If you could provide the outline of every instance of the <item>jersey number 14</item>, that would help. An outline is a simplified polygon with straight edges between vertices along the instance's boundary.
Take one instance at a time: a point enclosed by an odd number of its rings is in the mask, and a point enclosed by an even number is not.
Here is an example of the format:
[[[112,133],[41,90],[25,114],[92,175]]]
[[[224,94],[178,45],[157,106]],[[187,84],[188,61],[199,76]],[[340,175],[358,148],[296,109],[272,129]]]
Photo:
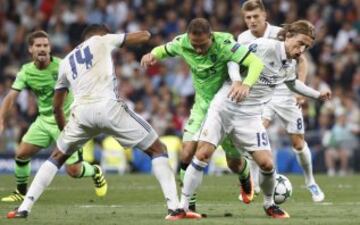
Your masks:
[[[85,64],[86,69],[90,69],[92,66],[93,55],[90,51],[89,45],[84,48],[80,48],[74,53],[69,56],[69,62],[71,67],[72,73],[72,78],[75,79],[76,79],[78,75],[77,66],[78,64],[83,65],[81,64]]]

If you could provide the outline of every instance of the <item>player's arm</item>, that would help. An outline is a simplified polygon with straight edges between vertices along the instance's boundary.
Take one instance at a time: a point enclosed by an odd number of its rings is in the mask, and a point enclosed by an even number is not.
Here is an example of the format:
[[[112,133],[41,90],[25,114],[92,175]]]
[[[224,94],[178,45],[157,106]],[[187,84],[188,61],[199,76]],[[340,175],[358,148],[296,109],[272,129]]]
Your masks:
[[[302,54],[297,60],[297,69],[298,79],[304,83],[306,82],[306,80],[308,73],[308,67],[309,67],[307,58]],[[299,95],[296,96],[297,105],[300,106],[304,104],[305,102],[305,100],[303,96]]]
[[[298,94],[314,99],[318,99],[323,101],[328,100],[331,98],[331,91],[328,91],[330,90],[320,92],[306,85],[301,81],[297,79],[296,80],[286,81],[285,83],[290,90]]]
[[[248,68],[248,73],[245,79],[242,82],[241,80],[239,70],[237,66],[228,67],[229,71],[229,76],[234,80],[233,84],[228,96],[238,102],[245,98],[249,93],[250,89],[256,82],[259,78],[264,66],[260,58],[258,58],[255,54],[251,52],[253,50],[247,48],[243,45],[236,43],[230,50],[234,53],[231,59],[233,61]],[[241,85],[240,84],[241,81]]]
[[[153,48],[151,52],[144,55],[141,60],[141,66],[146,67],[151,66],[155,64],[159,61],[169,57],[173,57],[179,54],[181,47],[181,36],[179,36],[172,40],[172,41],[162,45]]]
[[[66,88],[63,88],[55,90],[53,105],[53,111],[56,122],[60,131],[61,131],[64,129],[66,122],[65,115],[63,110],[63,106],[67,95],[68,90]]]
[[[20,92],[18,91],[20,90],[11,89],[5,97],[3,101],[2,105],[0,109],[0,134],[4,131],[5,127],[5,122],[8,116],[10,111],[11,111],[16,100]]]
[[[240,68],[239,64],[232,61],[230,61],[227,63],[228,73],[230,78],[232,82],[232,84],[230,90],[228,94],[228,98],[229,98],[233,101],[237,102],[241,101],[242,80],[241,77],[240,72]]]
[[[149,40],[151,35],[148,31],[140,31],[136,32],[128,33],[110,34],[107,34],[97,38],[102,43],[111,51],[116,48],[124,46],[141,44],[148,41]]]
[[[64,61],[60,64],[58,74],[59,74],[58,79],[55,86],[55,91],[53,105],[53,111],[55,119],[59,129],[61,132],[64,128],[66,123],[66,120],[63,108],[64,103],[70,86],[70,84],[66,76],[66,73],[62,71],[64,66],[63,64]]]
[[[127,33],[124,38],[124,40],[123,45],[127,46],[130,45],[134,45],[141,44],[146,42],[150,39],[151,35],[150,32],[146,31],[139,31],[137,32]]]

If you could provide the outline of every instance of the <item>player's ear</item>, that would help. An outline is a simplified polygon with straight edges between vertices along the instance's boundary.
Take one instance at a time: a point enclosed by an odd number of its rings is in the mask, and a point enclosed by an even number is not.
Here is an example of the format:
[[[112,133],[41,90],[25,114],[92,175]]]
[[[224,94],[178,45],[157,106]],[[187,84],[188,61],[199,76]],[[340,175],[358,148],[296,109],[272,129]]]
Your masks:
[[[33,51],[32,50],[32,46],[30,46],[28,47],[28,51],[31,55]]]

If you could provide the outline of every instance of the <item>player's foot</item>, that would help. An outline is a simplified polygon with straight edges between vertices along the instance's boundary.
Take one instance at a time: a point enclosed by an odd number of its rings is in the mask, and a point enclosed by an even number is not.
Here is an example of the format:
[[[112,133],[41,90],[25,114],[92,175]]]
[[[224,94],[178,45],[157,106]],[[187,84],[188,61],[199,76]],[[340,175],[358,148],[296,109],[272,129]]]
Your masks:
[[[186,218],[191,219],[201,219],[202,217],[202,215],[193,211],[190,211],[186,212]]]
[[[170,210],[169,208],[168,213],[168,215],[164,218],[167,220],[173,221],[186,218],[186,212],[182,209]]]
[[[254,196],[254,186],[252,178],[252,177],[249,173],[249,175],[246,179],[240,180],[240,193],[242,200],[245,204],[248,204],[253,200]]]
[[[94,165],[95,169],[95,174],[93,177],[93,178],[95,185],[95,190],[96,194],[98,197],[102,197],[106,195],[107,191],[107,186],[108,186],[103,173],[101,167],[97,165]]]
[[[8,196],[2,198],[1,201],[4,202],[19,202],[23,201],[23,200],[25,196],[26,195],[22,195],[18,190],[15,190],[13,193]]]
[[[17,207],[16,209],[7,213],[7,218],[10,219],[16,219],[27,218],[28,216],[28,211],[18,211]]]
[[[167,220],[173,221],[183,219],[198,219],[202,218],[201,214],[196,213],[191,211],[185,212],[185,210],[180,208],[175,210],[169,210],[169,214],[164,218]]]
[[[320,188],[317,184],[312,184],[307,187],[310,192],[312,196],[312,198],[314,202],[321,202],[325,199],[325,195],[324,194]]]
[[[282,219],[286,218],[290,218],[289,214],[285,211],[283,210],[278,206],[274,204],[275,205],[271,205],[271,206],[266,208],[264,205],[264,209],[267,215],[272,217],[273,218]]]
[[[254,189],[254,198],[252,199],[254,199],[260,194],[261,190],[259,186],[255,186]],[[241,193],[240,193],[238,197],[239,201],[241,201],[242,203],[243,199]]]

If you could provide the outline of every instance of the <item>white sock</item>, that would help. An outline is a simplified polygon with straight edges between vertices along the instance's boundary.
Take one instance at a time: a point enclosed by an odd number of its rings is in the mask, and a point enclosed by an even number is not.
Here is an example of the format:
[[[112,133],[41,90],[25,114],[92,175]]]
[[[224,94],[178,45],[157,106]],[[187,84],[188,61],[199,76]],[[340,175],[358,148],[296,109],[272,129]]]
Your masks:
[[[42,165],[36,174],[34,179],[23,201],[18,210],[19,211],[26,211],[30,212],[33,205],[37,200],[43,192],[45,189],[51,182],[55,176],[58,170],[57,166],[56,166],[51,162],[47,159]]]
[[[307,187],[308,186],[315,183],[312,166],[312,158],[310,150],[306,142],[304,142],[304,146],[302,150],[301,151],[297,151],[297,150],[293,148],[293,150],[296,154],[296,158],[298,162],[301,166],[303,170],[305,179],[305,183]]]
[[[183,186],[181,195],[180,206],[179,208],[183,208],[186,212],[188,210],[190,198],[194,194],[196,190],[200,185],[202,181],[205,167],[209,164],[207,163],[199,160],[195,157],[194,157],[191,163],[187,168],[184,177],[183,182]]]
[[[166,157],[160,156],[162,157],[157,157],[152,159],[152,169],[155,176],[159,182],[163,193],[166,200],[168,209],[174,210],[178,208],[179,202],[174,172],[173,171],[170,166],[168,158]]]
[[[259,168],[257,164],[254,160],[248,160],[248,161],[250,164],[250,173],[252,177],[254,184],[254,188],[256,189],[260,188],[259,185]]]
[[[273,198],[275,186],[275,171],[274,169],[271,171],[264,171],[260,170],[259,178],[261,190],[263,191],[264,197],[264,205],[266,208],[274,204],[274,200]]]

